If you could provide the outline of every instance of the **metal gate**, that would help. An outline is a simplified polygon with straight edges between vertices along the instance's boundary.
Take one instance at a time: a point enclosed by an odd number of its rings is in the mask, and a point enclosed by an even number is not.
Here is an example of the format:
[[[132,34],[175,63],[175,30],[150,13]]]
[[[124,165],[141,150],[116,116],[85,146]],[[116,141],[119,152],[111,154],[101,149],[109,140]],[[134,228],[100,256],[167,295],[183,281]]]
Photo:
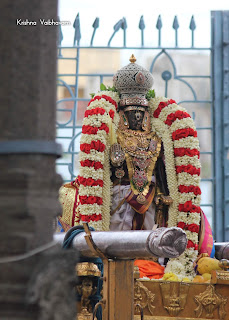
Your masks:
[[[80,46],[81,35],[79,14],[75,20],[74,25],[75,31],[73,47],[60,47],[63,38],[61,26],[59,30],[57,110],[57,139],[63,146],[63,157],[57,161],[57,171],[61,173],[65,182],[72,181],[78,174],[78,164],[79,142],[83,115],[90,98],[90,93],[98,91],[101,83],[112,86],[112,77],[117,70],[128,63],[128,58],[133,52],[138,59],[137,63],[149,69],[153,74],[155,81],[155,87],[156,95],[170,97],[186,108],[195,120],[201,147],[200,158],[202,165],[201,175],[202,191],[202,201],[201,206],[205,212],[214,230],[216,241],[229,241],[229,100],[229,11],[217,11],[211,13],[212,24],[211,47],[195,47],[196,23],[192,15],[190,22],[190,45],[186,47],[179,47],[179,24],[178,19],[175,15],[172,27],[174,31],[174,46],[162,46],[162,39],[163,23],[160,15],[156,21],[157,39],[157,46],[145,46],[145,23],[142,15],[139,22],[140,41],[139,46],[128,47],[126,38],[127,32],[127,24],[125,18],[120,19],[115,25],[107,45],[98,47],[93,45],[96,32],[99,27],[99,18],[95,18],[90,45],[86,46]],[[122,46],[112,46],[112,40],[119,35],[122,39]]]

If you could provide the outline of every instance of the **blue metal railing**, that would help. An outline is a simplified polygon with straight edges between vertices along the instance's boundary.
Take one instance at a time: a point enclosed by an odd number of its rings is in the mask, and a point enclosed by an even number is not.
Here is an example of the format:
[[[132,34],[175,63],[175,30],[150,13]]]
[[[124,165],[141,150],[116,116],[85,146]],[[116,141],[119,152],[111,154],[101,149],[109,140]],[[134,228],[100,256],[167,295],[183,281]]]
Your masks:
[[[78,13],[75,19],[73,27],[75,28],[73,43],[73,47],[62,47],[63,34],[60,24],[59,35],[58,61],[71,61],[75,66],[75,70],[70,72],[62,72],[58,74],[58,88],[65,88],[66,95],[59,100],[57,106],[57,111],[59,115],[57,125],[57,138],[64,146],[64,154],[63,158],[57,161],[57,167],[59,172],[63,175],[65,182],[71,181],[77,176],[77,156],[79,152],[79,139],[81,132],[81,124],[76,114],[83,108],[82,103],[85,109],[86,107],[85,103],[90,100],[90,96],[79,96],[79,79],[87,78],[92,79],[97,79],[99,83],[112,79],[114,73],[80,72],[84,67],[80,68],[80,54],[83,50],[87,50],[90,56],[90,49],[97,49],[98,53],[102,50],[113,50],[121,52],[125,50],[140,50],[146,52],[150,50],[152,55],[156,52],[149,69],[153,73],[160,58],[165,57],[169,62],[170,68],[165,68],[161,74],[161,77],[164,83],[164,96],[168,95],[171,81],[177,81],[177,86],[185,86],[187,98],[180,100],[178,104],[192,104],[193,108],[190,111],[195,119],[194,105],[198,106],[198,110],[207,109],[210,116],[209,125],[198,125],[197,129],[199,137],[206,132],[210,133],[210,140],[205,143],[202,140],[201,156],[204,161],[203,165],[204,167],[202,179],[202,184],[210,183],[210,194],[201,205],[207,214],[215,231],[218,241],[224,240],[221,235],[225,233],[216,224],[216,209],[217,205],[214,198],[218,196],[215,186],[220,177],[217,173],[216,167],[221,164],[216,163],[218,148],[216,148],[217,141],[215,135],[215,120],[213,114],[214,99],[212,86],[214,73],[204,74],[193,74],[192,68],[190,68],[190,74],[179,74],[172,55],[175,52],[185,55],[188,51],[194,55],[199,52],[205,53],[206,60],[212,53],[212,47],[195,47],[196,22],[194,16],[191,16],[189,27],[191,33],[190,40],[190,46],[186,47],[178,46],[179,41],[179,32],[180,28],[177,15],[174,18],[172,26],[174,30],[174,47],[168,46],[161,46],[163,26],[161,14],[159,15],[155,26],[158,32],[158,46],[145,46],[145,23],[143,15],[140,18],[139,24],[140,38],[141,40],[139,46],[127,46],[127,34],[128,26],[125,18],[120,19],[113,27],[113,32],[105,46],[93,46],[97,31],[100,26],[98,16],[94,21],[92,26],[93,30],[89,46],[81,46],[80,18]],[[204,99],[200,98],[196,89],[190,81],[193,80],[198,81],[209,93]],[[116,35],[121,30],[123,34],[121,46],[112,46],[112,42]],[[72,53],[70,57],[65,54],[69,49]],[[220,218],[223,222],[222,214],[223,215],[221,208]],[[229,195],[225,201],[229,207],[228,201]],[[173,96],[170,98],[177,98]]]

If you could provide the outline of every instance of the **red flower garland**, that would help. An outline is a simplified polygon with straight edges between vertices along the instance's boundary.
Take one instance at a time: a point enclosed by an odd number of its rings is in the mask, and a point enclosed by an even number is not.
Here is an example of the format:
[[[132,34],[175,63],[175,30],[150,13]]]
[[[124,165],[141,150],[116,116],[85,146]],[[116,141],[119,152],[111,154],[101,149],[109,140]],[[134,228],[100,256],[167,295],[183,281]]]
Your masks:
[[[104,200],[100,197],[92,196],[88,196],[84,195],[86,196],[79,196],[80,203],[83,204],[95,204],[102,205],[103,201]]]
[[[180,120],[186,118],[191,117],[188,113],[180,110],[178,110],[174,113],[172,113],[168,115],[166,121],[164,123],[170,126],[174,121],[178,119]]]
[[[156,118],[158,118],[160,114],[161,110],[170,104],[176,103],[176,101],[172,99],[171,99],[166,102],[160,102],[157,109],[155,110],[153,116]]]
[[[192,185],[187,186],[183,185],[179,185],[178,190],[179,188],[179,192],[184,193],[189,193],[191,192],[195,194],[196,195],[201,195],[201,191],[200,187]]]
[[[98,186],[103,187],[103,180],[100,179],[96,180],[92,179],[94,178],[88,177],[90,178],[85,178],[81,176],[78,176],[78,179],[79,183],[85,186]]]
[[[172,132],[172,141],[183,139],[182,138],[192,137],[197,138],[197,131],[190,127],[177,129]],[[180,120],[188,118],[192,118],[187,112],[180,110],[169,113],[164,121],[165,125],[171,126],[176,120]],[[192,203],[192,201],[187,201],[184,203],[178,203],[178,211],[187,213],[187,217],[192,213],[200,213],[201,211],[200,207]],[[183,156],[194,157],[196,156],[200,157],[200,153],[198,149],[194,149],[182,147],[180,148],[174,148],[174,157],[185,157]],[[200,169],[190,164],[184,165],[177,165],[175,168],[177,175],[183,172],[185,172],[191,175],[200,175]],[[196,196],[201,194],[200,186],[188,185],[178,185],[178,191],[181,193],[192,193]],[[178,221],[177,226],[194,233],[198,234],[200,229],[199,225],[194,223],[188,224],[182,221]],[[167,102],[161,101],[156,109],[153,114],[154,118],[158,118],[163,108],[167,107],[169,104],[176,103],[174,100],[168,100]],[[198,244],[195,244],[192,240],[188,240],[187,249],[194,248],[194,250],[198,250]]]
[[[174,153],[175,157],[178,156],[176,157],[181,157],[186,155],[192,157],[197,155],[199,159],[200,153],[198,149],[182,148],[174,148]]]
[[[198,244],[194,244],[193,241],[189,240],[188,239],[187,248],[194,248],[194,250],[198,250]]]
[[[111,103],[115,106],[115,107],[117,111],[117,104],[115,100],[114,100],[110,97],[106,95],[101,95],[103,96],[96,96],[92,99],[90,101],[88,104],[88,107],[92,101],[99,100],[103,98],[107,101]]]
[[[199,226],[196,224],[187,224],[183,222],[179,222],[177,226],[181,228],[181,229],[188,230],[192,232],[198,233],[199,231]]]
[[[88,125],[83,125],[82,128],[82,133],[85,134],[97,134],[98,130],[102,130],[106,131],[107,135],[109,132],[109,127],[104,123],[102,123],[100,127],[95,127]]]
[[[186,128],[182,129],[178,129],[172,133],[172,138],[173,140],[177,140],[188,137],[189,136],[197,137],[197,131],[192,129],[193,128]]]
[[[99,115],[104,115],[105,111],[105,109],[100,107],[98,107],[93,109],[87,110],[85,111],[85,115],[83,116],[87,117],[93,115],[97,115],[101,114]]]
[[[110,109],[109,114],[113,121],[114,115],[115,114],[113,110],[111,110]]]
[[[192,201],[187,201],[183,204],[179,204],[178,210],[181,212],[188,212],[192,213],[197,212],[195,213],[200,213],[201,211],[200,207],[193,204],[192,205]]]
[[[93,140],[90,144],[84,143],[80,144],[80,150],[88,154],[89,154],[91,149],[98,150],[96,151],[103,152],[105,149],[105,145],[99,140],[95,141]]]
[[[192,175],[200,175],[200,168],[197,168],[193,166],[190,164],[188,165],[186,165],[176,166],[176,173],[178,174],[184,172],[188,173]]]
[[[98,221],[102,220],[102,215],[100,214],[84,215],[80,214],[79,221],[81,220],[82,221],[87,222],[94,221]]]
[[[80,161],[81,166],[84,167],[92,167],[96,170],[101,169],[103,169],[103,165],[102,163],[98,161],[94,161],[88,159]]]

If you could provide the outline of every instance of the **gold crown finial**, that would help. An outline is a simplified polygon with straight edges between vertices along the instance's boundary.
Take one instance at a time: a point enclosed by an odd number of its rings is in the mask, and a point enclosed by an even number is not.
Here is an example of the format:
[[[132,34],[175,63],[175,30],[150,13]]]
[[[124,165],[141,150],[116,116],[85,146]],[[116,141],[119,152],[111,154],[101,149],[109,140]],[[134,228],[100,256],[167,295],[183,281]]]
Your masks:
[[[129,60],[131,63],[135,63],[137,59],[135,58],[134,54],[132,54]]]

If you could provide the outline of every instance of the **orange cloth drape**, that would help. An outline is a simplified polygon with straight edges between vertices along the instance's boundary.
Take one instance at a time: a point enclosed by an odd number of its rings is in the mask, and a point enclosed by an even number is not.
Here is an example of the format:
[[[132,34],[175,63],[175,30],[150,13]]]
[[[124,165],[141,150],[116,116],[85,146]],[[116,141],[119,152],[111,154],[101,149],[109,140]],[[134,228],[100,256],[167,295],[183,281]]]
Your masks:
[[[137,266],[138,266],[140,274],[140,278],[145,277],[147,277],[151,279],[159,279],[163,277],[165,268],[159,264],[155,262],[148,260],[135,260],[134,265]]]

